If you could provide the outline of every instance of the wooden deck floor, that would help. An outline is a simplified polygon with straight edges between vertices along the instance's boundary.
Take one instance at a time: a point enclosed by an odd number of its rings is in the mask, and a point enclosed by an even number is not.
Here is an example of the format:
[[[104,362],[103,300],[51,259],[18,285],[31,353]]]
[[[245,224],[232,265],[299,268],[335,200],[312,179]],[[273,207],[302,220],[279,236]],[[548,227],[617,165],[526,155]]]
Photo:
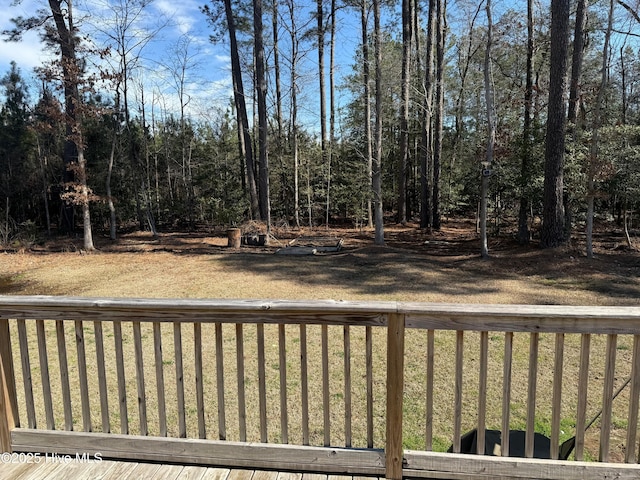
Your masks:
[[[88,462],[67,462],[57,459],[52,461],[41,459],[39,463],[12,463],[0,462],[0,480],[135,480],[142,479],[165,480],[305,480],[379,480],[375,477],[358,477],[350,476],[284,472],[238,469],[215,468],[211,467],[156,464],[146,463],[112,461],[108,460]]]

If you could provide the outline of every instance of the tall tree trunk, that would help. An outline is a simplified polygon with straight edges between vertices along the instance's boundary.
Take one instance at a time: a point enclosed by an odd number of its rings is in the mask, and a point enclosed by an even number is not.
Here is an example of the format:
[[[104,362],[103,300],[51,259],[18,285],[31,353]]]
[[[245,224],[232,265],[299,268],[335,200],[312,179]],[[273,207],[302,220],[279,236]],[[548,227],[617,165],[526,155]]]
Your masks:
[[[330,16],[331,20],[330,37],[330,57],[329,78],[330,104],[329,127],[328,167],[326,201],[326,226],[329,227],[330,213],[330,197],[332,174],[332,167],[335,143],[335,66],[335,51],[336,29],[336,0],[331,0],[331,11]]]
[[[571,131],[574,129],[577,122],[578,112],[580,104],[580,81],[582,69],[585,43],[585,31],[586,13],[588,6],[588,0],[577,0],[574,33],[571,72],[571,77],[569,87],[569,106],[567,116],[568,126]]]
[[[407,204],[406,200],[407,192],[407,170],[409,162],[409,155],[410,151],[409,140],[410,69],[411,55],[412,31],[413,12],[412,14],[412,0],[402,0],[402,39],[403,43],[402,52],[402,65],[401,80],[402,84],[401,97],[400,130],[400,162],[398,168],[398,188],[397,219],[398,223],[405,224],[407,220]]]
[[[254,34],[256,89],[258,113],[258,137],[259,159],[259,193],[260,215],[262,220],[266,222],[267,226],[267,234],[269,234],[271,225],[270,216],[269,177],[268,152],[268,126],[266,96],[267,92],[263,38],[262,9],[262,0],[254,0],[253,5],[254,25]]]
[[[381,23],[380,0],[373,0],[374,20],[374,39],[375,61],[375,115],[374,148],[372,182],[374,201],[375,244],[380,245],[384,245],[384,225],[382,191],[382,173],[381,171],[382,161],[382,52]]]
[[[297,111],[298,107],[297,102],[297,66],[299,47],[299,41],[297,32],[294,0],[288,0],[290,19],[291,55],[290,75],[291,87],[291,147],[294,165],[294,216],[296,227],[300,227],[300,207],[299,168],[299,149],[297,123]]]
[[[373,192],[372,181],[373,159],[371,119],[371,112],[370,71],[369,47],[368,28],[368,0],[361,0],[361,8],[360,12],[361,16],[362,50],[363,62],[363,86],[364,110],[365,150],[367,170],[368,196],[367,194],[367,224],[369,228],[374,227],[373,216],[372,193]]]
[[[82,205],[83,213],[84,248],[87,252],[95,250],[91,233],[91,221],[89,207],[90,196],[87,183],[81,115],[77,108],[81,103],[81,98],[79,94],[79,86],[81,71],[76,55],[76,32],[73,20],[73,7],[72,0],[67,0],[64,10],[60,0],[48,0],[56,26],[61,52],[61,58],[65,99],[65,119],[67,136],[65,146],[65,159],[66,171],[76,170],[79,195],[78,201]],[[77,157],[73,158],[71,150],[75,150]],[[65,209],[65,222],[70,221],[66,217],[67,209]],[[72,197],[76,194],[71,192]]]
[[[528,244],[530,240],[530,233],[528,224],[529,212],[529,188],[532,171],[532,146],[531,113],[533,105],[533,101],[534,45],[534,7],[533,0],[527,0],[527,46],[526,79],[524,102],[523,141],[521,164],[520,189],[520,198],[517,241],[522,245]]]
[[[564,243],[566,239],[563,197],[564,184],[563,177],[566,118],[567,120],[565,101],[568,42],[570,4],[569,0],[551,0],[551,40],[550,77],[546,140],[545,145],[545,162],[543,212],[543,223],[541,233],[541,246],[545,248],[558,246]]]
[[[489,257],[487,232],[487,206],[490,168],[493,161],[495,140],[494,101],[492,88],[491,59],[492,37],[493,30],[491,4],[491,0],[486,0],[487,30],[487,38],[484,63],[484,77],[485,99],[487,119],[487,142],[485,162],[483,166],[487,171],[482,171],[481,182],[481,204],[480,219],[481,241],[481,255],[483,259]]]
[[[607,86],[609,57],[610,39],[613,26],[613,20],[614,0],[610,0],[608,16],[608,21],[603,48],[602,57],[602,63],[601,80],[597,95],[594,114],[592,134],[589,159],[587,184],[587,207],[586,240],[586,253],[588,258],[593,258],[593,232],[594,210],[594,203],[596,192],[596,187],[595,178],[597,171],[599,160],[599,135],[602,124],[602,111],[603,107],[605,90]]]
[[[84,148],[81,142],[78,146],[78,166],[82,208],[83,224],[83,242],[85,251],[91,251],[95,250],[92,234],[92,229],[90,211],[90,191],[88,187],[86,173],[86,160],[84,154]]]
[[[72,82],[71,66],[75,64],[75,41],[66,24],[61,0],[49,0],[49,5],[56,25],[61,51],[61,58],[63,73],[63,81],[65,105],[65,129],[66,133],[63,151],[63,183],[65,187],[63,193],[67,193],[75,180],[73,165],[77,159],[77,151],[76,146],[72,138],[74,126],[76,119],[75,99],[78,94],[78,86]],[[74,204],[62,198],[60,214],[60,225],[62,233],[71,234],[74,230],[75,226],[74,217]]]
[[[434,131],[433,174],[432,217],[432,225],[434,229],[439,230],[441,226],[440,183],[442,151],[444,111],[444,57],[446,25],[446,0],[437,0],[436,7],[437,11],[436,76],[436,93],[435,108]]]
[[[110,152],[105,183],[105,187],[107,203],[110,215],[110,240],[117,240],[117,229],[116,212],[112,194],[111,183],[113,170],[115,162],[115,154],[118,134],[114,130]],[[114,125],[114,129],[118,127]]]
[[[232,79],[238,127],[241,133],[239,137],[241,141],[239,145],[241,154],[245,160],[247,183],[249,191],[251,213],[252,219],[259,219],[261,214],[259,204],[255,175],[255,170],[252,143],[250,132],[240,63],[240,59],[236,36],[236,32],[235,21],[230,0],[224,0],[226,21],[229,34],[232,71]]]
[[[277,125],[276,140],[276,164],[283,164],[283,124],[282,101],[281,84],[279,43],[278,0],[272,0],[272,24],[274,75],[276,99],[276,121]]]
[[[322,164],[326,171],[329,167],[328,162],[326,116],[326,108],[325,73],[324,62],[325,31],[324,18],[324,0],[317,0],[316,5],[317,9],[316,11],[317,29],[316,34],[317,38],[318,58],[319,91],[320,113],[320,135]],[[330,172],[326,172],[328,180]]]
[[[436,17],[437,10],[436,5],[436,0],[429,0],[428,5],[428,15],[424,88],[422,136],[421,143],[421,157],[420,161],[421,169],[421,207],[420,224],[421,228],[426,228],[432,225],[432,212],[431,208],[432,190],[432,184],[431,177],[433,157],[433,122],[432,124],[433,110],[434,70],[434,41],[436,33],[435,31],[437,22]]]

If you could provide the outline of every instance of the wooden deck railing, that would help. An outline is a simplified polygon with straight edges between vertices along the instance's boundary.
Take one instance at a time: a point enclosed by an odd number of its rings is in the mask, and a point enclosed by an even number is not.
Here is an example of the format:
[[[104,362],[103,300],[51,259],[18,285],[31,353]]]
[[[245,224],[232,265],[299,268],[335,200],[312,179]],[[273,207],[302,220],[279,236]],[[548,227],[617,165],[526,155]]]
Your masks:
[[[436,478],[639,478],[637,431],[640,390],[640,308],[489,305],[447,305],[386,302],[144,300],[35,297],[0,297],[0,451],[79,455],[100,453],[103,457],[305,471]],[[485,429],[524,429],[526,458],[509,457],[508,437],[503,438],[500,457],[460,454],[463,433],[477,427],[479,445],[484,445]],[[534,431],[551,437],[551,459],[534,459]],[[575,432],[575,461],[558,461],[560,442]],[[589,430],[588,419],[601,408],[602,414]],[[615,400],[617,389],[629,384]]]

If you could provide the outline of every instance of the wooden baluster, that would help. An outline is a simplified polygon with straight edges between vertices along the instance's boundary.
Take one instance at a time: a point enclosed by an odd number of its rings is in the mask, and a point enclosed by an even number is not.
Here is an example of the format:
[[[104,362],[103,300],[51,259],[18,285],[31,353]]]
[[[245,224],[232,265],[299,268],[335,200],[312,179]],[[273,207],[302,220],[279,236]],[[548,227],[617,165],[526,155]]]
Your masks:
[[[156,386],[158,402],[159,430],[159,436],[166,437],[168,433],[167,429],[166,408],[164,377],[164,371],[162,343],[162,334],[160,322],[153,322],[154,346],[154,353],[156,380]]]
[[[351,379],[351,344],[350,327],[346,324],[343,328],[344,342],[344,394],[345,416],[345,447],[352,447],[352,412]]]
[[[260,426],[260,439],[262,443],[266,443],[268,439],[267,424],[266,388],[265,355],[265,347],[264,324],[260,323],[257,326],[257,341],[258,363],[259,404]]]
[[[18,415],[17,396],[15,380],[9,323],[8,319],[0,319],[0,453],[12,453],[11,435],[11,431],[20,424]]]
[[[529,366],[528,367],[529,376],[528,383],[527,410],[525,441],[525,458],[533,458],[534,451],[535,423],[536,398],[537,378],[538,355],[539,345],[539,333],[535,332],[530,334]]]
[[[74,321],[75,327],[76,344],[80,390],[81,403],[83,422],[83,429],[86,433],[92,431],[91,415],[89,395],[87,371],[84,333],[83,322],[79,320]]]
[[[426,416],[425,439],[425,450],[432,451],[433,447],[433,403],[434,397],[433,393],[434,385],[435,338],[435,332],[431,329],[427,331],[427,351],[426,374]]]
[[[177,401],[178,413],[178,434],[179,438],[186,438],[186,415],[184,389],[184,375],[183,364],[182,347],[181,324],[180,322],[174,322],[174,350],[175,360],[176,382]]]
[[[303,445],[309,445],[309,417],[308,394],[308,363],[307,340],[307,334],[306,325],[300,323],[300,354],[301,376],[301,401],[302,423],[302,441]]]
[[[43,320],[36,320],[36,331],[41,378],[43,394],[43,400],[44,404],[47,429],[51,430],[55,430],[55,426],[50,379],[48,364],[49,363],[47,351],[45,327]]]
[[[126,381],[124,363],[122,328],[120,321],[114,321],[114,339],[116,362],[116,367],[118,383],[118,393],[121,434],[129,434],[127,397],[126,388]]]
[[[488,358],[488,332],[483,330],[480,334],[480,354],[479,377],[478,411],[477,422],[477,454],[485,454],[486,409],[487,395]]]
[[[236,354],[237,374],[238,406],[239,430],[239,441],[246,442],[246,412],[245,389],[245,382],[244,377],[245,373],[244,360],[244,349],[243,326],[240,322],[236,326]]]
[[[365,338],[366,362],[366,381],[367,403],[366,411],[367,421],[367,448],[373,448],[374,442],[374,423],[373,388],[373,343],[372,326],[366,326],[365,329],[366,340]]]
[[[288,435],[288,413],[287,390],[287,377],[286,354],[286,333],[284,324],[278,324],[279,343],[279,366],[280,388],[280,401],[281,423],[281,442],[285,444],[289,442]]]
[[[69,431],[73,431],[73,418],[71,402],[70,384],[65,332],[64,321],[60,320],[56,320],[57,347],[58,351],[58,357],[60,368],[61,389],[65,423],[65,430]]]
[[[26,326],[25,319],[17,319],[17,326],[20,348],[20,355],[21,361],[23,382],[25,394],[25,400],[27,415],[28,428],[33,429],[37,428],[37,422],[36,418],[33,391],[32,374],[30,364],[30,359]]]
[[[327,325],[322,325],[321,330],[322,368],[323,416],[324,446],[330,446],[331,442],[330,409],[330,397],[329,374],[328,343],[328,329]]]
[[[226,416],[225,397],[224,393],[225,389],[224,385],[224,357],[223,346],[222,325],[216,322],[215,327],[216,351],[217,392],[218,406],[219,440],[226,440]]]
[[[504,356],[503,365],[503,394],[502,411],[501,456],[509,456],[510,444],[510,405],[511,395],[512,373],[513,347],[513,340],[514,336],[513,332],[505,332]]]
[[[576,421],[576,430],[575,435],[576,439],[575,452],[575,459],[582,462],[584,451],[584,440],[586,420],[587,399],[589,375],[590,347],[591,334],[581,334],[581,346],[578,393]]]
[[[204,398],[203,375],[202,335],[202,325],[198,322],[194,322],[194,362],[196,389],[196,399],[198,423],[198,436],[201,440],[206,438],[205,411]]]
[[[560,426],[562,405],[562,383],[563,369],[564,347],[564,334],[558,332],[555,336],[555,348],[554,371],[552,409],[551,436],[551,459],[558,459],[559,451]]]
[[[135,358],[137,391],[138,395],[138,403],[140,430],[140,435],[146,436],[148,432],[146,397],[145,382],[143,356],[140,321],[133,321],[133,331]]]
[[[462,406],[463,363],[464,337],[464,331],[456,331],[456,348],[455,371],[455,387],[454,410],[454,427],[453,450],[454,453],[460,453],[461,449],[461,428]]]
[[[104,350],[103,331],[102,322],[98,321],[94,321],[94,331],[96,350],[96,362],[98,378],[101,410],[102,430],[103,433],[110,433],[110,423],[108,401],[108,392],[106,372]]]
[[[600,438],[599,461],[604,462],[609,462],[609,451],[611,424],[613,400],[613,393],[615,377],[615,367],[617,343],[617,335],[613,334],[607,335],[606,358],[605,372],[602,399],[602,412],[600,432]]]

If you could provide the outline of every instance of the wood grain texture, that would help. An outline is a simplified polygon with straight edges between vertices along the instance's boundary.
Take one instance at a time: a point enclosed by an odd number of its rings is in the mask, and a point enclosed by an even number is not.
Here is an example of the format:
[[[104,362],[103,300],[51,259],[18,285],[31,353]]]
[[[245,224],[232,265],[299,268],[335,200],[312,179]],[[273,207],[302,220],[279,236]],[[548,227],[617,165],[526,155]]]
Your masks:
[[[124,363],[123,341],[122,332],[122,326],[120,321],[116,321],[113,326],[114,328],[114,344],[116,363],[116,368],[118,384],[118,400],[120,416],[120,429],[122,434],[129,434],[128,413],[125,370]]]
[[[74,322],[75,329],[76,347],[78,371],[82,416],[83,429],[86,433],[92,431],[91,415],[87,371],[85,341],[83,323],[80,319]]]
[[[640,335],[635,335],[633,342],[632,367],[631,378],[631,388],[629,406],[628,423],[625,456],[625,462],[633,464],[636,460],[636,450],[638,423],[638,411],[640,400]]]
[[[385,450],[386,456],[386,479],[401,480],[403,476],[403,450],[402,437],[404,382],[404,353],[405,331],[404,316],[396,314],[390,314],[388,319],[387,340],[387,393],[386,446]]]
[[[497,478],[518,479],[571,480],[602,480],[609,479],[628,480],[640,478],[640,465],[548,460],[507,457],[477,456],[471,455],[427,452],[405,451],[406,464],[404,476],[432,478],[492,480]],[[435,471],[440,474],[434,476]]]
[[[47,429],[55,429],[55,425],[53,409],[53,403],[51,391],[51,387],[49,369],[49,363],[46,339],[45,327],[43,319],[36,322],[36,329],[40,370],[42,389],[42,396],[44,404]]]
[[[106,458],[134,459],[140,461],[174,462],[183,464],[222,465],[229,467],[249,467],[254,469],[287,470],[303,472],[352,473],[364,475],[384,475],[384,452],[380,450],[341,449],[318,447],[192,439],[183,439],[130,435],[56,431],[38,431],[17,428],[12,431],[12,444],[17,451],[48,452],[74,455],[78,452],[85,452],[91,455],[98,451]]]
[[[17,411],[16,388],[13,370],[13,358],[11,348],[11,341],[8,321],[5,319],[0,319],[0,452],[12,452],[10,433],[16,426],[19,422],[16,417]]]
[[[554,375],[553,384],[552,412],[551,431],[551,459],[558,459],[559,450],[560,427],[562,406],[562,385],[563,371],[564,349],[564,334],[557,333],[555,339]]]
[[[134,351],[135,353],[135,364],[138,405],[139,419],[139,430],[141,435],[148,435],[147,405],[145,383],[145,379],[143,353],[141,329],[140,322],[134,320],[133,325]]]
[[[73,419],[71,401],[70,381],[69,374],[64,322],[59,319],[56,323],[56,333],[58,353],[58,358],[60,369],[61,392],[63,405],[65,430],[73,430]]]
[[[98,380],[100,396],[102,431],[108,433],[110,432],[110,423],[109,412],[108,395],[107,378],[105,362],[104,349],[103,331],[101,322],[94,322],[94,332],[96,351],[96,365],[98,376]]]
[[[159,322],[153,322],[154,356],[156,380],[156,388],[158,404],[159,435],[167,437],[166,401],[165,396],[164,370],[161,327]]]
[[[19,340],[21,365],[25,400],[25,405],[27,413],[27,424],[29,428],[36,428],[37,423],[33,393],[33,388],[32,375],[30,363],[30,358],[27,333],[25,320],[21,319],[17,319],[17,328]]]

